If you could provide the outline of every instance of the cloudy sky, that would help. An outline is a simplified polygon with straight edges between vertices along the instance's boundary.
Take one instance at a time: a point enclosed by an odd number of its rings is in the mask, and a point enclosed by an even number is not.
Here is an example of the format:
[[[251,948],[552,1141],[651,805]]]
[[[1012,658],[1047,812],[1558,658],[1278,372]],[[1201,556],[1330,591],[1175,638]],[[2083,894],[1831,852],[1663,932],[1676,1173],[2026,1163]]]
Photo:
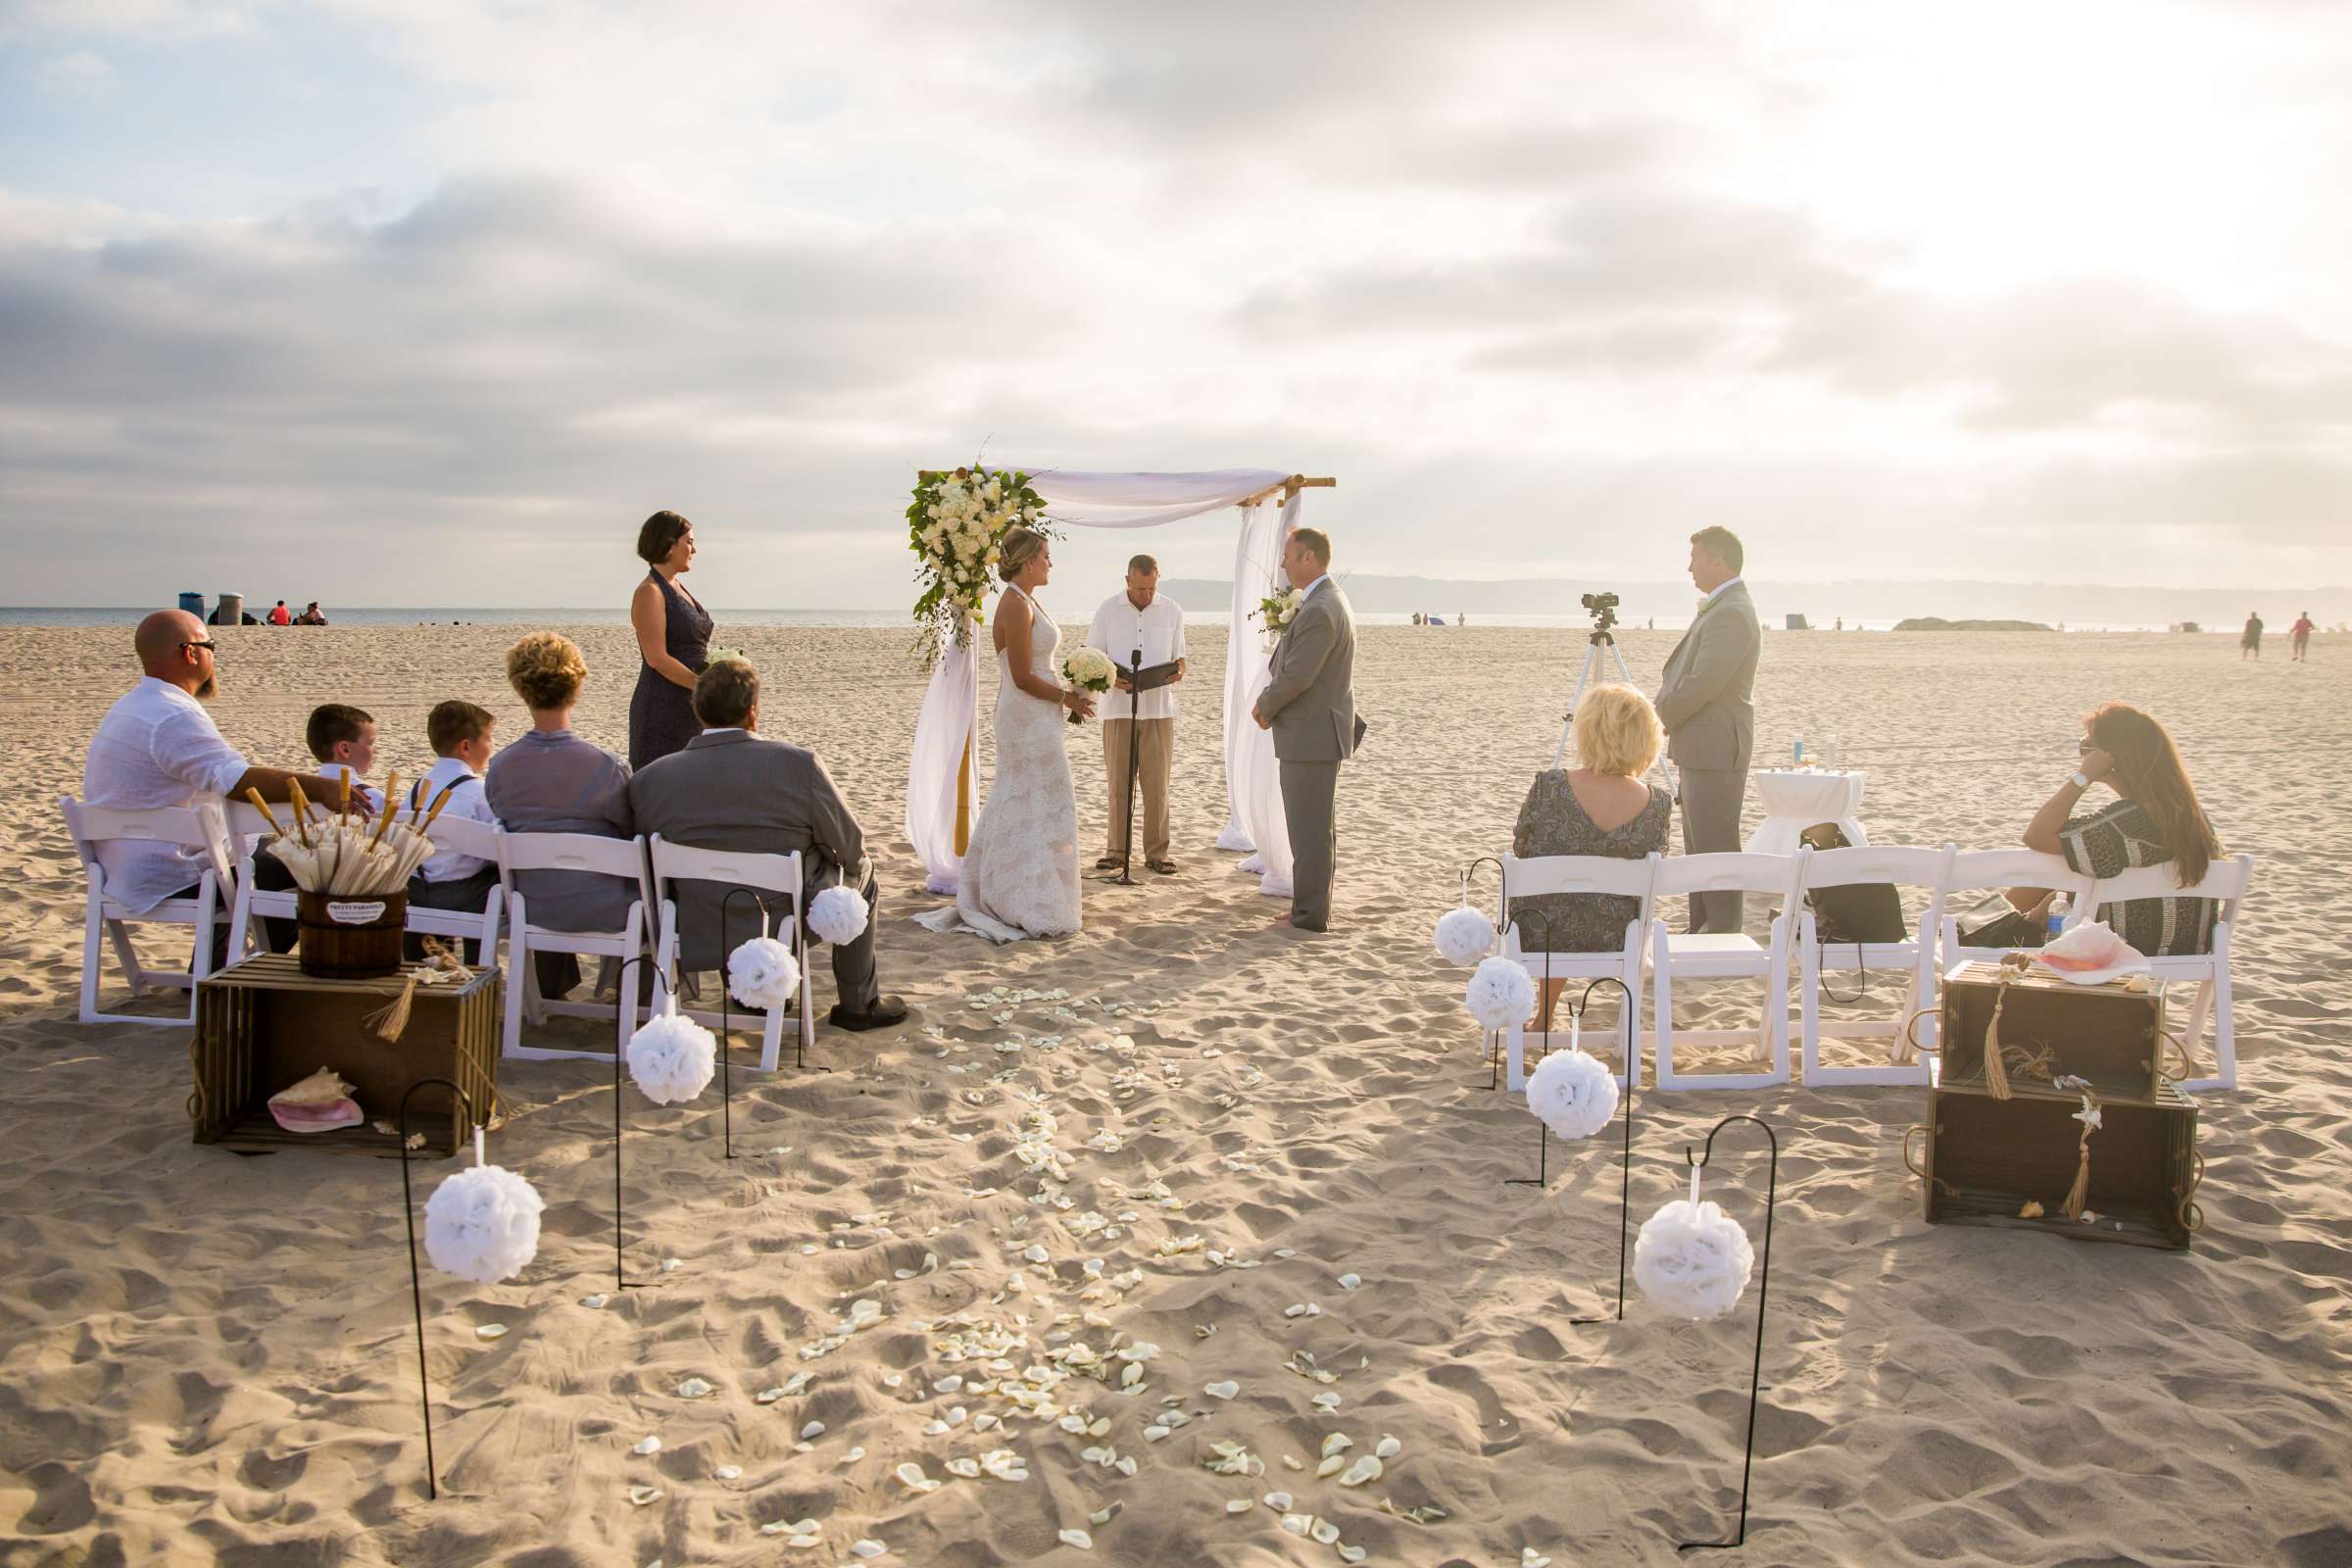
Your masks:
[[[708,548],[696,584],[716,606],[894,608],[911,598],[901,514],[913,469],[968,457],[1090,468],[1282,467],[1340,476],[1308,505],[1357,571],[1668,579],[1693,526],[1721,520],[1744,533],[1759,573],[2252,585],[2352,583],[2352,24],[2328,0],[2171,3],[1357,3],[583,4],[436,0],[0,0],[0,509],[16,604],[157,603],[184,586],[380,605],[619,605],[637,519],[662,505],[694,516]],[[1223,575],[1231,529],[1208,518],[1152,536],[1172,572]]]

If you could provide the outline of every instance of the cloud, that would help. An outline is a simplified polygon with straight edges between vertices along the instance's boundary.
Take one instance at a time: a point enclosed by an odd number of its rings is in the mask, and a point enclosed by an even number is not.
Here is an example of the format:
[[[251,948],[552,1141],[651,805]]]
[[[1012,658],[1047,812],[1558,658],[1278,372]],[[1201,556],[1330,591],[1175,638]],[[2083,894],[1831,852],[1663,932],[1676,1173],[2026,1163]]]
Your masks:
[[[37,79],[44,91],[67,97],[94,97],[102,95],[115,85],[115,75],[112,68],[104,58],[89,50],[80,49],[51,59],[40,68]]]

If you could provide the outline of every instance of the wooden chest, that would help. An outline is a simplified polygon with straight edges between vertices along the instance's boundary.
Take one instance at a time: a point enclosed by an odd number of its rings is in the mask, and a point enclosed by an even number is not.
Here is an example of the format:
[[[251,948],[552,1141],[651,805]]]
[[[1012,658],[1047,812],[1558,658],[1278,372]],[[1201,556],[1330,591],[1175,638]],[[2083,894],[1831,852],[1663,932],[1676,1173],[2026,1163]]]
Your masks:
[[[2030,1229],[2081,1240],[2186,1250],[2200,1221],[2192,1198],[2202,1170],[2195,1149],[2197,1111],[2193,1104],[2167,1084],[2152,1102],[2100,1102],[2102,1124],[2091,1136],[2087,1208],[2098,1216],[2092,1223],[2070,1219],[2059,1211],[2078,1172],[2081,1097],[2020,1088],[2006,1101],[1970,1089],[1931,1087],[1924,1163],[1924,1214],[1929,1222]],[[2031,1200],[2047,1212],[2030,1220],[2019,1213]]]
[[[2072,1074],[2087,1081],[2102,1103],[2120,1100],[2155,1104],[2165,1074],[2162,994],[2143,980],[2135,990],[2127,981],[2081,987],[2045,973],[2028,971],[2012,980],[2002,998],[1999,963],[1976,960],[1943,981],[1940,1012],[1941,1083],[1953,1088],[1984,1086],[1984,1045],[1997,998],[2000,1003],[1999,1037],[2003,1047],[2019,1047],[2047,1064],[2025,1073],[2012,1055],[2006,1064],[2011,1084],[2049,1090],[2052,1078]]]
[[[489,1120],[494,1103],[499,1038],[500,971],[484,966],[464,982],[416,986],[407,1026],[398,1042],[386,1042],[361,1020],[396,999],[413,964],[393,975],[367,979],[330,979],[304,975],[293,956],[264,954],[201,981],[191,1055],[195,1081],[188,1104],[195,1142],[250,1151],[290,1149],[398,1156],[398,1134],[377,1132],[374,1122],[396,1123],[402,1096],[420,1079],[440,1077],[462,1085],[479,1118]],[[353,1098],[368,1118],[361,1125],[319,1133],[291,1133],[279,1127],[268,1110],[267,1099],[324,1065],[353,1085]],[[453,1154],[469,1140],[464,1104],[445,1087],[421,1089],[411,1103],[411,1131],[423,1134],[426,1151]]]

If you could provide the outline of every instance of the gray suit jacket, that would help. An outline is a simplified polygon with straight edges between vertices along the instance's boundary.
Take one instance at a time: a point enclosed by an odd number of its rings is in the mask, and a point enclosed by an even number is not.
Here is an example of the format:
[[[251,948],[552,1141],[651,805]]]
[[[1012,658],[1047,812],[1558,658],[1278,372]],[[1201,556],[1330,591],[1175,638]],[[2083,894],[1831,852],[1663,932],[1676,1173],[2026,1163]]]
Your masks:
[[[637,770],[628,786],[637,831],[694,848],[776,854],[804,853],[804,901],[847,867],[851,886],[861,886],[865,877],[863,832],[820,761],[806,749],[737,731],[699,735],[685,748]],[[710,882],[680,882],[671,890],[678,908],[682,966],[709,969],[721,963],[720,914],[727,888]],[[738,898],[728,913],[727,935],[738,945],[759,933],[751,900]],[[789,911],[781,896],[761,896],[773,926],[775,916]]]
[[[1746,769],[1751,757],[1753,726],[1752,690],[1760,650],[1760,629],[1753,603],[1742,581],[1729,585],[1696,618],[1666,662],[1656,707],[1669,739],[1668,757],[1681,767],[1702,770]]]
[[[1272,655],[1270,678],[1255,707],[1269,721],[1277,759],[1290,761],[1340,761],[1351,757],[1355,748],[1355,713],[1351,686],[1354,632],[1348,604],[1336,583],[1326,579],[1301,603]]]

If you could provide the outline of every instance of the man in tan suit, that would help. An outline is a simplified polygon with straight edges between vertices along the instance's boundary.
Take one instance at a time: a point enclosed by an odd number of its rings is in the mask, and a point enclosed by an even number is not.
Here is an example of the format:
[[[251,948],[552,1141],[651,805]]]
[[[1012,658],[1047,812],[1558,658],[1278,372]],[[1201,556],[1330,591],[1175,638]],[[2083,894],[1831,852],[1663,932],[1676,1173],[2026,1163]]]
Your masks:
[[[1352,756],[1362,733],[1352,700],[1353,625],[1346,598],[1328,575],[1331,542],[1321,530],[1298,527],[1287,540],[1282,563],[1285,574],[1302,596],[1272,656],[1269,680],[1253,710],[1253,718],[1272,734],[1293,859],[1293,908],[1285,923],[1298,930],[1326,930],[1336,854],[1335,795],[1340,763]]]
[[[1760,651],[1760,629],[1754,606],[1741,578],[1744,549],[1736,535],[1719,525],[1692,534],[1689,571],[1702,595],[1697,614],[1665,664],[1656,709],[1669,738],[1668,756],[1677,768],[1685,854],[1735,852],[1740,848],[1739,833],[1753,734],[1752,689]],[[1689,930],[1694,932],[1737,933],[1742,928],[1743,897],[1736,890],[1691,894]]]

